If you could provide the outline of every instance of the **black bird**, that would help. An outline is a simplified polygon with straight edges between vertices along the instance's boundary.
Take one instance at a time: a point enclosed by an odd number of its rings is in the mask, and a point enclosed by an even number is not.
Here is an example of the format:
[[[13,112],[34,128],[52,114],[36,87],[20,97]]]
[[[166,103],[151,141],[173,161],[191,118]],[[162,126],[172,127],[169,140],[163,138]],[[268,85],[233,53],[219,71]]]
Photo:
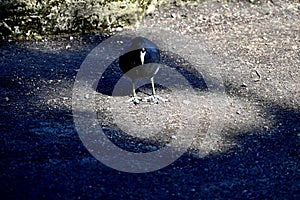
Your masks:
[[[143,37],[135,37],[131,42],[126,50],[124,54],[119,57],[119,65],[121,69],[132,81],[132,91],[133,97],[128,100],[139,104],[140,100],[147,101],[151,100],[156,104],[158,100],[167,101],[167,99],[160,98],[155,92],[154,81],[154,77],[159,70],[159,64],[161,60],[160,52],[158,48],[154,43],[147,39]],[[150,78],[152,89],[152,96],[147,98],[143,99],[137,96],[136,91],[136,80],[142,78]]]

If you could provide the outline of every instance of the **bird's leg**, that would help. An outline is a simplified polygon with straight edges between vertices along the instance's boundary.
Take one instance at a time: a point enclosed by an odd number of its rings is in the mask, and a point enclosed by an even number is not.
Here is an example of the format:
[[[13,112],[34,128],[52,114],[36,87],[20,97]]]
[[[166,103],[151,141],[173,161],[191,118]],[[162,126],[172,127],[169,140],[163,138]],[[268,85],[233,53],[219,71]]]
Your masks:
[[[155,96],[156,95],[155,92],[154,79],[154,77],[152,77],[150,78],[152,89],[152,95]]]
[[[168,100],[169,99],[165,99],[161,97],[158,95],[156,95],[154,81],[154,77],[152,77],[150,78],[152,89],[152,96],[150,97],[146,97],[142,100],[145,101],[151,101],[152,99],[153,103],[158,103],[159,99],[160,100],[164,102],[167,102]]]
[[[133,96],[126,102],[132,102],[136,104],[138,104],[142,98],[137,96],[136,91],[136,87],[135,80],[132,80],[132,92]]]
[[[136,85],[134,79],[132,82],[132,91],[133,97],[136,97],[137,96],[135,88],[136,88]]]

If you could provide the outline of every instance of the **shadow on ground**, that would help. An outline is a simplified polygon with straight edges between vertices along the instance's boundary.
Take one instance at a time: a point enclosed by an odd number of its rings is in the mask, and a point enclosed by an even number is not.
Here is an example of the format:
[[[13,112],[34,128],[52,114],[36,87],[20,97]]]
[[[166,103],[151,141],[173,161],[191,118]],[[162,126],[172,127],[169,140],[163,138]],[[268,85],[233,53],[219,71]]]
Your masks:
[[[188,61],[172,52],[163,51],[161,54],[162,59],[161,64],[165,65],[171,68],[176,70],[181,76],[185,78],[192,88],[196,90],[205,91],[208,89],[206,84],[202,76]],[[96,87],[96,91],[103,94],[111,96],[114,90],[116,85],[122,76],[126,76],[121,70],[118,66],[118,58],[109,66],[107,68],[102,75]],[[151,89],[151,85],[146,83],[146,89]],[[125,95],[127,96],[131,94],[127,92],[123,92],[125,93],[121,95]],[[159,88],[163,88],[161,85],[157,84],[156,87]],[[130,82],[129,78],[126,79]],[[151,82],[148,80],[149,84]]]

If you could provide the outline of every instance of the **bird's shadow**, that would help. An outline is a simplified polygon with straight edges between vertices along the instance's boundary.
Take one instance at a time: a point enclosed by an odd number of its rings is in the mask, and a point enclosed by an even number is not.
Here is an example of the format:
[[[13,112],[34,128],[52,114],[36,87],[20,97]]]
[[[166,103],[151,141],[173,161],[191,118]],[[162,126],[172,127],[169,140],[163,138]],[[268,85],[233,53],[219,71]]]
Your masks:
[[[109,65],[101,76],[96,86],[96,91],[102,94],[110,96],[126,96],[130,95],[132,91],[131,86],[131,81],[122,71],[119,67],[118,62],[118,58]],[[177,71],[188,83],[193,89],[202,91],[206,91],[208,88],[201,73],[189,62],[185,59],[175,53],[166,51],[161,51],[161,64],[170,68]],[[149,95],[146,91],[150,91],[151,87],[150,80],[141,79],[139,85],[140,87],[137,88],[137,92],[141,92]],[[161,84],[155,83],[155,88],[159,90],[162,89],[168,89]],[[118,89],[115,88],[117,84],[122,88]],[[168,74],[169,78],[172,78],[172,74]],[[159,74],[161,70],[157,73]]]

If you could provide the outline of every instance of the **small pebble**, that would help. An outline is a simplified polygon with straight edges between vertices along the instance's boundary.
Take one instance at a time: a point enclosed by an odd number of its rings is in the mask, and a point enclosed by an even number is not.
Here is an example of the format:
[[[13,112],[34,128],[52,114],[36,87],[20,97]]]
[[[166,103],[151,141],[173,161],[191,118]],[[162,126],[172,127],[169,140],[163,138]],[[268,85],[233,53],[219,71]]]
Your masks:
[[[183,100],[183,104],[188,105],[192,102],[188,100]]]
[[[123,31],[123,28],[122,27],[118,27],[115,29],[118,33],[119,32]]]

